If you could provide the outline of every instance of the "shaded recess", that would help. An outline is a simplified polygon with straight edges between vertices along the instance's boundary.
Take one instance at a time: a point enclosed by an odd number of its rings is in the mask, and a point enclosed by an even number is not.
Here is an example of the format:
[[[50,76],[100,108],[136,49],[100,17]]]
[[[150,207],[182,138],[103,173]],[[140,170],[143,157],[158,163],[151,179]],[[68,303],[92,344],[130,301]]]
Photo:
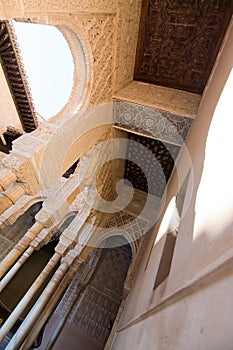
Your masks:
[[[233,1],[229,0],[161,0],[143,0],[136,58],[134,79],[145,82],[184,90],[195,93],[202,93],[210,74],[232,14]]]
[[[69,310],[69,316],[63,330],[57,339],[56,346],[62,349],[64,343],[74,350],[78,343],[82,349],[102,349],[108,338],[123,298],[125,280],[132,258],[132,254],[131,247],[123,236],[118,235],[105,239],[90,257],[87,262],[80,266],[80,267],[74,276],[55,313],[51,319],[52,323],[57,317],[61,317]],[[73,340],[69,337],[71,330],[74,335]],[[85,342],[86,346],[81,347]],[[87,346],[87,343],[92,345]]]
[[[130,181],[133,187],[144,192],[148,192],[151,194],[161,197],[163,194],[168,180],[174,166],[174,162],[178,155],[180,150],[179,146],[174,145],[157,140],[129,133],[128,136],[129,140],[135,142],[129,142],[127,149],[124,178]],[[145,149],[138,147],[138,144],[145,146]],[[141,167],[136,164],[137,160]],[[151,152],[147,152],[148,149]],[[148,183],[150,184],[148,189]],[[129,160],[134,159],[135,161]]]

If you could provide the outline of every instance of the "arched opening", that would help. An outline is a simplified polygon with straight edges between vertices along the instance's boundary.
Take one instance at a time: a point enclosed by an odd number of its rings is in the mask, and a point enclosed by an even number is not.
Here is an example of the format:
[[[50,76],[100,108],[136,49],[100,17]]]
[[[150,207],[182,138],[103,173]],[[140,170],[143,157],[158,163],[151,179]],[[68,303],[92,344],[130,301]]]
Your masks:
[[[12,21],[14,27],[26,72],[28,77],[29,84],[31,89],[36,111],[42,119],[47,120],[60,112],[67,103],[71,94],[73,85],[74,65],[72,54],[68,44],[62,33],[56,27],[49,25],[30,23]]]
[[[21,266],[12,278],[8,282],[1,292],[0,303],[0,318],[1,322],[0,325],[5,323],[11,314],[36,280],[42,271],[48,264],[49,261],[55,252],[55,248],[58,243],[60,234],[67,228],[75,216],[71,215],[64,221],[59,229],[53,236],[49,242],[38,250],[34,250],[28,258]],[[34,294],[29,300],[26,307],[22,311],[19,317],[0,345],[1,350],[5,348],[20,326],[25,319],[27,315],[40,295],[46,287],[60,263],[59,260],[57,263],[46,277],[43,282]],[[46,322],[33,342],[32,348],[36,348],[40,346],[43,338],[43,334]],[[34,209],[39,207],[37,203],[37,207],[33,206],[28,210],[31,214]]]
[[[74,276],[68,288],[61,301],[46,327],[44,340],[41,349],[45,348],[49,344],[50,340],[56,332],[56,328],[64,316],[68,313],[69,315],[60,334],[56,340],[56,347],[61,348],[77,349],[77,343],[82,348],[93,350],[94,349],[102,349],[106,343],[123,298],[124,284],[132,257],[131,247],[123,236],[115,236],[105,239],[90,257],[86,263],[81,266]],[[121,241],[123,245],[117,245],[113,240]]]
[[[38,213],[42,206],[42,202],[38,202],[34,204],[30,207],[30,208],[26,210],[24,214],[19,217],[14,223],[14,224],[4,227],[6,228],[0,229],[0,261],[4,260],[3,259],[9,252],[13,247],[24,235],[27,231],[35,222],[35,215]]]

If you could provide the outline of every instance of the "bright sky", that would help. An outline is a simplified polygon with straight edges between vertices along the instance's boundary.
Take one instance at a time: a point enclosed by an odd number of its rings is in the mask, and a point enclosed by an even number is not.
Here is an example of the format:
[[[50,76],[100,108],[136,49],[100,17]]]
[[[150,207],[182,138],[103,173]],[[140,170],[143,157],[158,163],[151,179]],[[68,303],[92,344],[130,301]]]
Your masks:
[[[56,28],[52,26],[18,22],[12,21],[14,26],[25,68],[28,78],[36,111],[46,120],[58,113],[64,106],[68,100],[70,95],[73,83],[73,70],[74,68],[72,56],[68,45],[61,32]]]

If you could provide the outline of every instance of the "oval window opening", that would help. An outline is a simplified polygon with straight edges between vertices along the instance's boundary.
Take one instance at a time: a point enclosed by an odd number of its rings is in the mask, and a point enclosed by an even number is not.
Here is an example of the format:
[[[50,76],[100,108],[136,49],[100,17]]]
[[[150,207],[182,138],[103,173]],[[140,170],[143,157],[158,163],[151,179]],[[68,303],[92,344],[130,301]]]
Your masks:
[[[67,103],[71,94],[73,83],[74,61],[68,43],[60,31],[56,27],[48,25],[12,21],[15,32],[21,53],[22,59],[27,76],[32,95],[33,100],[36,111],[43,120],[47,120],[60,112]]]

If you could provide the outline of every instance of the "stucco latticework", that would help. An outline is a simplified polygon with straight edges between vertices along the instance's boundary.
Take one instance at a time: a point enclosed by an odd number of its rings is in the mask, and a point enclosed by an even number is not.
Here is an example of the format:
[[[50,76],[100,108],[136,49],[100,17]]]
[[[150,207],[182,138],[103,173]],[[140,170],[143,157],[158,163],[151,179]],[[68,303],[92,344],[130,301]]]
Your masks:
[[[182,146],[189,133],[193,123],[193,119],[185,117],[181,115],[175,114],[170,113],[161,109],[155,108],[151,108],[137,104],[116,100],[114,107],[114,122],[117,126],[128,129],[130,131],[135,131],[140,133],[146,136],[151,136],[152,138]]]

